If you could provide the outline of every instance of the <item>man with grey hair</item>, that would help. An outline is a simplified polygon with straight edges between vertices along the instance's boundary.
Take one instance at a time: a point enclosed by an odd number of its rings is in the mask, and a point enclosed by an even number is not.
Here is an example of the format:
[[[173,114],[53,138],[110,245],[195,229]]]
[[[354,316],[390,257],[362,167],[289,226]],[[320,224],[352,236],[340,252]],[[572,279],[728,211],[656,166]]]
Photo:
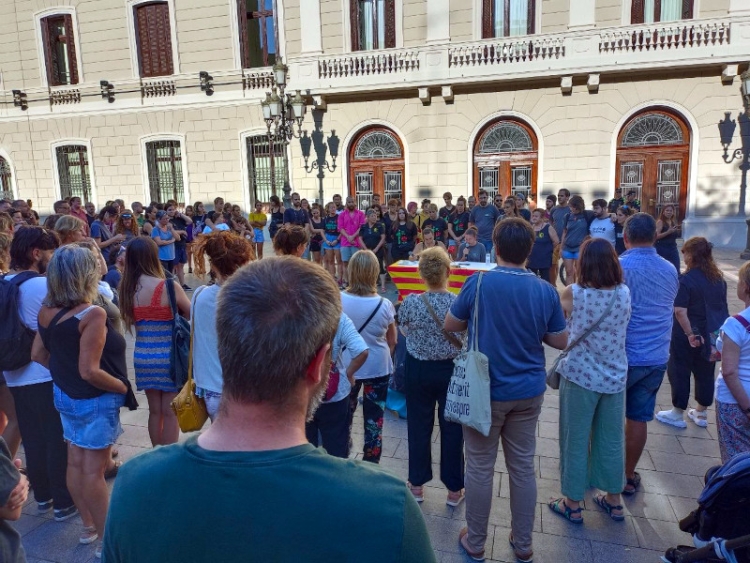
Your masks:
[[[636,213],[626,221],[623,234],[627,250],[620,258],[626,284],[630,290],[632,310],[626,337],[626,351],[628,363],[626,398],[626,459],[625,464],[626,484],[622,494],[633,495],[639,487],[641,477],[635,470],[647,441],[647,423],[653,419],[657,393],[662,382],[667,366],[674,313],[674,303],[678,289],[678,275],[673,265],[658,255],[653,245],[656,238],[656,223],[653,217],[645,213]]]
[[[282,561],[435,562],[435,558],[420,509],[402,481],[366,463],[333,457],[307,443],[304,427],[326,390],[331,358],[330,348],[342,314],[338,287],[320,266],[292,257],[276,257],[250,263],[232,276],[220,290],[217,312],[218,352],[225,383],[218,415],[210,429],[181,443],[159,448],[131,460],[121,468],[112,496],[102,555],[107,563],[146,561],[219,561],[226,562]],[[155,491],[161,500],[154,504]]]

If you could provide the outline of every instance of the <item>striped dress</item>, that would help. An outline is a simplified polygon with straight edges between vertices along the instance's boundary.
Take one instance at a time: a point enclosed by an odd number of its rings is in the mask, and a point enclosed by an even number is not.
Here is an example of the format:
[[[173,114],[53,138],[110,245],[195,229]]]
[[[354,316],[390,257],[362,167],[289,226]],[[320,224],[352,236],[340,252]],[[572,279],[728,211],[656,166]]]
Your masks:
[[[161,297],[165,287],[165,281],[161,281],[155,288],[150,306],[134,307],[134,313],[136,332],[136,340],[134,350],[134,367],[137,390],[157,390],[167,392],[177,392],[178,390],[170,378],[170,356],[173,322],[173,316],[169,305],[161,305]]]

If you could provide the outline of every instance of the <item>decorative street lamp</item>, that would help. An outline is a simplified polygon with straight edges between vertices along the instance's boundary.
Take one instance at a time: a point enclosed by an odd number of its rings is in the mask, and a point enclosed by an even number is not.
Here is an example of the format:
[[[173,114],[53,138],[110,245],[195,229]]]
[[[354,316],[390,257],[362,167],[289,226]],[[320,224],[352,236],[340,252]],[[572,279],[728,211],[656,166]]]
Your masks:
[[[261,103],[263,117],[268,127],[269,144],[275,139],[283,140],[287,146],[293,138],[301,136],[301,127],[306,111],[306,106],[300,90],[296,90],[294,95],[285,92],[288,69],[280,56],[273,68],[274,85],[271,92],[267,92],[266,97]],[[293,130],[296,123],[297,131]]]
[[[300,144],[302,153],[304,160],[304,170],[309,173],[316,169],[318,170],[317,176],[319,184],[319,204],[324,205],[324,197],[323,180],[325,176],[324,169],[333,172],[337,169],[336,160],[337,159],[340,140],[335,134],[335,130],[331,130],[331,135],[325,143],[322,127],[322,111],[319,116],[314,116],[314,120],[315,128],[309,136],[306,129],[300,139]],[[315,159],[309,164],[309,159],[311,155],[311,148],[315,148]],[[329,163],[326,157],[328,150],[333,161]]]
[[[719,122],[720,139],[724,150],[723,159],[728,164],[736,160],[741,159],[739,168],[741,172],[740,199],[739,203],[738,216],[744,217],[747,197],[747,174],[750,169],[750,69],[741,74],[741,90],[745,112],[739,114],[737,120],[739,122],[741,146],[730,154],[729,149],[738,123],[731,119],[731,112],[725,112],[725,119]],[[750,218],[746,218],[747,229],[746,249],[739,256],[745,260],[750,259]]]

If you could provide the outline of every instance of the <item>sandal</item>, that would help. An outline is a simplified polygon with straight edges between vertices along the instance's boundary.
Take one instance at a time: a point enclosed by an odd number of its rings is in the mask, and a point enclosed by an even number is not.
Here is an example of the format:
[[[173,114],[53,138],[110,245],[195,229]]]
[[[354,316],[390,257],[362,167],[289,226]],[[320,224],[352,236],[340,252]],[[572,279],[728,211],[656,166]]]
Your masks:
[[[641,482],[641,477],[638,472],[634,472],[634,476],[632,479],[628,477],[626,485],[622,492],[623,495],[630,496],[636,493],[637,489]]]
[[[461,530],[459,534],[459,543],[466,553],[472,560],[481,562],[485,560],[485,551],[475,552],[471,551],[468,546],[468,540],[466,539],[468,532],[468,528],[464,526]]]
[[[407,485],[416,502],[420,503],[424,501],[424,495],[422,486],[413,486],[411,483],[407,482]]]
[[[564,498],[559,498],[550,501],[548,504],[549,508],[554,512],[562,516],[571,522],[577,524],[583,523],[582,508],[580,507],[574,510],[567,506]],[[573,515],[579,515],[579,518],[573,518]]]
[[[696,409],[689,409],[688,414],[688,418],[692,420],[696,425],[702,428],[706,428],[708,426],[707,413],[706,411],[699,411]]]
[[[447,497],[446,501],[446,505],[454,508],[458,506],[465,499],[465,495],[463,489],[458,491],[449,491]]]
[[[625,517],[624,514],[616,514],[612,511],[623,511],[623,505],[611,505],[606,499],[606,495],[598,494],[593,497],[594,502],[600,507],[605,510],[612,520],[617,521],[624,521]]]
[[[104,475],[105,481],[116,477],[123,462],[121,461],[115,461],[112,467],[104,471]]]

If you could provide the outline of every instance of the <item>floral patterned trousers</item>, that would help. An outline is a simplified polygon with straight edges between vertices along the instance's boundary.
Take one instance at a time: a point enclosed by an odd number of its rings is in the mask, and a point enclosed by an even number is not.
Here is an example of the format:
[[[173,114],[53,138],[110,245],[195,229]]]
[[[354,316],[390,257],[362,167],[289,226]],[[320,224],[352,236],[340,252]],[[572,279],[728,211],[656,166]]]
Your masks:
[[[358,403],[358,396],[361,388],[363,388],[364,447],[363,452],[363,460],[368,462],[379,463],[382,452],[382,435],[384,412],[388,389],[389,375],[381,377],[357,380],[353,386],[349,398],[349,422],[350,436],[354,416]],[[348,446],[351,451],[351,438]]]

